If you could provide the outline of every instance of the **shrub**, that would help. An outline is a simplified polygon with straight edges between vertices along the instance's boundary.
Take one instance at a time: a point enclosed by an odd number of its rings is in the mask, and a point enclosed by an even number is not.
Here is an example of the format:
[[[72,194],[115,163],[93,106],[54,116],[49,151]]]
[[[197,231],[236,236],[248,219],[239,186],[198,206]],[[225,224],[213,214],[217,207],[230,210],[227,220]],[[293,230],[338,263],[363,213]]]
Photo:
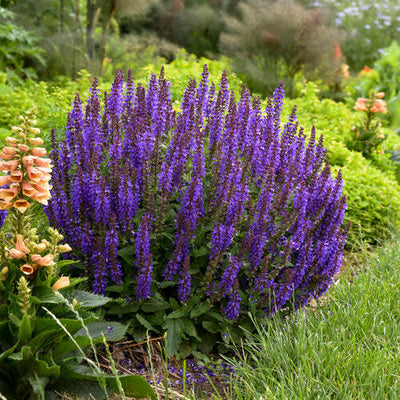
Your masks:
[[[314,83],[310,83],[305,86],[301,97],[286,102],[284,112],[289,113],[290,107],[296,104],[299,111],[298,119],[300,124],[304,126],[307,132],[318,119],[318,129],[324,137],[325,145],[327,149],[327,160],[331,165],[344,170],[344,189],[349,204],[344,221],[351,221],[351,226],[348,238],[348,245],[358,244],[361,240],[366,243],[376,243],[385,239],[393,225],[397,226],[400,222],[400,204],[398,200],[398,186],[395,175],[395,168],[386,152],[400,145],[400,139],[393,131],[382,127],[382,132],[387,138],[372,155],[371,161],[367,161],[361,154],[348,150],[353,142],[352,128],[359,123],[359,112],[352,110],[354,103],[350,103],[351,107],[344,104],[335,102],[329,99],[318,100],[318,88]],[[390,210],[389,215],[385,206],[388,206]],[[369,181],[368,176],[372,177]]]
[[[238,6],[241,16],[240,20],[231,17],[226,20],[225,27],[225,32],[221,34],[220,41],[221,51],[232,58],[234,62],[234,67],[253,91],[269,94],[280,80],[284,80],[291,92],[294,76],[302,70],[310,76],[323,76],[332,66],[334,62],[334,50],[338,37],[338,33],[334,27],[330,27],[325,14],[320,10],[308,10],[298,3],[292,0],[272,1],[247,0],[240,2]]]
[[[42,56],[44,51],[37,46],[38,37],[31,32],[25,30],[14,23],[15,15],[14,13],[0,6],[0,70],[6,72],[9,78],[14,84],[22,82],[22,78],[37,78],[35,70],[32,67],[32,63],[36,61],[44,66],[45,62]]]
[[[285,125],[281,126],[280,116],[284,95],[282,86],[278,87],[263,114],[259,98],[252,99],[245,87],[237,104],[223,73],[219,89],[208,83],[208,72],[205,66],[200,84],[191,79],[185,92],[180,112],[173,112],[169,92],[169,84],[162,71],[158,79],[152,74],[146,91],[140,83],[135,88],[130,73],[125,83],[121,71],[117,74],[111,90],[106,96],[102,114],[95,81],[84,113],[78,95],[69,116],[65,139],[58,145],[54,139],[54,164],[53,197],[47,209],[49,220],[63,232],[84,266],[95,293],[105,293],[110,282],[116,283],[107,290],[117,292],[124,299],[112,311],[121,317],[128,312],[132,325],[156,331],[161,327],[167,330],[168,352],[173,355],[180,348],[184,353],[184,337],[192,342],[192,350],[210,351],[218,334],[226,333],[245,321],[249,310],[262,317],[300,307],[326,291],[340,265],[346,232],[341,228],[346,202],[343,196],[341,175],[332,179],[321,138],[317,142],[313,131],[308,142],[298,126],[295,109]]]
[[[375,167],[359,153],[355,152],[350,152],[346,160],[343,170],[346,177],[344,185],[344,192],[347,198],[348,208],[345,219],[351,223],[351,229],[348,240],[348,244],[357,247],[363,242],[376,244],[381,243],[392,234],[393,230],[398,228],[400,224],[400,187],[398,183],[391,174],[387,174]]]

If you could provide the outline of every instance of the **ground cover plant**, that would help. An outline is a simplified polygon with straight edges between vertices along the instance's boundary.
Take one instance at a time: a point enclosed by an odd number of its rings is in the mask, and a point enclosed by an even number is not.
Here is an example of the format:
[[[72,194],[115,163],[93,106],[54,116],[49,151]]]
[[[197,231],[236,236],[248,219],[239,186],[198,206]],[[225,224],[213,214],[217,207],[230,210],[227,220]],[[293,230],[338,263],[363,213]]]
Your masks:
[[[252,99],[245,87],[237,104],[223,73],[218,91],[209,81],[206,66],[199,84],[191,80],[185,92],[180,111],[173,112],[168,89],[169,85],[162,71],[158,78],[152,74],[146,90],[139,84],[135,87],[130,75],[124,80],[122,73],[118,72],[102,111],[95,82],[84,113],[78,96],[69,117],[65,139],[60,144],[54,139],[52,158],[54,162],[53,196],[46,211],[51,223],[61,230],[82,262],[83,273],[88,276],[94,292],[118,295],[115,306],[109,311],[130,322],[133,334],[142,336],[146,329],[157,332],[167,330],[167,347],[169,354],[187,355],[198,350],[208,353],[219,339],[227,343],[233,337],[240,340],[238,325],[248,323],[248,310],[262,317],[300,307],[326,291],[340,265],[346,232],[341,226],[346,205],[340,173],[332,179],[321,138],[317,140],[313,131],[308,141],[298,125],[294,109],[287,123],[281,123],[280,114],[283,102],[283,86],[277,88],[265,111],[261,111],[260,98]]]

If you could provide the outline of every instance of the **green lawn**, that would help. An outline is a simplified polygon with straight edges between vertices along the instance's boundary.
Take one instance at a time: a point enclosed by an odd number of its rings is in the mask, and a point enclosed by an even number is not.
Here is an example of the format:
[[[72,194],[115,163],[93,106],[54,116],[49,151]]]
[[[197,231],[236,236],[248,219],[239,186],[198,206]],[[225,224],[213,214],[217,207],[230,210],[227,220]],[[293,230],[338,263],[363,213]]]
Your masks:
[[[400,399],[400,240],[396,240],[378,250],[360,265],[354,266],[340,277],[317,307],[301,311],[289,319],[274,318],[264,327],[259,326],[257,335],[249,337],[238,351],[240,360],[232,361],[238,372],[232,380],[231,399],[302,399],[306,400],[323,399],[351,400],[356,399],[381,400]],[[353,272],[357,275],[354,279],[350,279]]]

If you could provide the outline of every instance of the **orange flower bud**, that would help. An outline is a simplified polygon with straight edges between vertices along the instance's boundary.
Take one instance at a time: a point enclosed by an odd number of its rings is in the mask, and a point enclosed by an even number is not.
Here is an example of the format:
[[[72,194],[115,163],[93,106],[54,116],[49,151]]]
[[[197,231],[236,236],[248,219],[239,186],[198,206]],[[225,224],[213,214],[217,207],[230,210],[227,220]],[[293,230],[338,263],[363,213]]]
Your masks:
[[[10,178],[10,175],[6,175],[4,176],[0,176],[0,186],[3,186],[8,184],[12,182]]]
[[[47,169],[51,168],[51,159],[45,158],[43,158],[35,157],[34,162],[38,167],[42,167]]]
[[[17,209],[22,213],[23,213],[29,208],[30,204],[29,202],[23,199],[21,199],[14,202],[13,207]]]
[[[22,171],[14,171],[10,176],[10,180],[14,183],[19,183],[21,182],[23,178],[23,174]]]
[[[18,140],[15,138],[11,137],[7,137],[5,140],[7,144],[11,147],[17,147],[18,143]]]
[[[46,247],[50,247],[51,246],[50,242],[45,239],[42,239],[41,243],[45,244]]]
[[[23,195],[30,197],[31,197],[36,193],[36,189],[29,183],[27,182],[23,182],[22,185],[22,191]]]
[[[20,151],[25,152],[29,151],[29,146],[25,144],[20,144],[19,146],[18,144],[18,149],[19,147]]]
[[[358,98],[356,103],[354,107],[355,110],[368,112],[368,108],[366,104],[367,100],[366,98]]]
[[[53,260],[54,260],[54,256],[51,254],[45,255],[47,256],[42,257],[38,254],[34,254],[31,256],[31,260],[39,266],[41,267],[46,266],[50,266],[55,264]]]
[[[9,161],[0,161],[0,170],[10,171],[14,171],[18,166],[19,164],[18,160],[13,160]]]
[[[36,251],[40,253],[46,250],[47,246],[43,243],[41,243],[35,246]]]
[[[38,147],[34,147],[36,148],[32,148],[31,153],[32,156],[41,157],[42,157],[46,156],[47,152],[48,151],[44,148]]]
[[[13,202],[6,202],[0,201],[0,210],[6,210],[12,208],[14,204]]]
[[[17,196],[19,192],[19,188],[15,187],[11,188],[5,189],[0,189],[0,199],[1,199],[7,202],[13,199]]]
[[[29,167],[27,166],[32,166],[34,165],[34,161],[35,157],[31,156],[24,156],[22,159],[22,161],[23,165]]]
[[[381,99],[385,97],[385,93],[384,92],[380,92],[376,94],[376,98],[377,98]]]
[[[29,250],[26,246],[24,242],[23,237],[21,234],[17,234],[16,238],[16,242],[15,247],[16,249],[26,254],[29,254]]]
[[[21,259],[25,257],[26,255],[25,253],[21,251],[16,249],[17,248],[11,248],[9,252],[9,257],[12,258],[17,259]]]
[[[34,273],[35,271],[35,269],[29,264],[24,264],[24,265],[20,267],[20,270],[26,275],[30,275]]]
[[[371,112],[378,113],[383,113],[383,114],[387,113],[386,103],[384,100],[378,99],[377,99],[371,109]]]
[[[36,138],[29,138],[29,141],[31,145],[35,146],[39,146],[43,144],[43,139],[42,139],[38,137]]]
[[[59,290],[63,288],[67,287],[70,285],[70,281],[69,277],[65,276],[61,276],[54,284],[52,287],[55,290]]]
[[[72,248],[68,245],[70,244],[62,244],[64,245],[59,245],[57,246],[58,250],[60,253],[64,253],[72,251]]]
[[[0,158],[7,160],[12,160],[15,156],[17,152],[17,149],[12,147],[4,147],[0,153]]]
[[[39,182],[42,177],[42,175],[41,171],[34,167],[30,166],[28,166],[26,170],[27,172],[28,177],[30,181],[35,183]]]

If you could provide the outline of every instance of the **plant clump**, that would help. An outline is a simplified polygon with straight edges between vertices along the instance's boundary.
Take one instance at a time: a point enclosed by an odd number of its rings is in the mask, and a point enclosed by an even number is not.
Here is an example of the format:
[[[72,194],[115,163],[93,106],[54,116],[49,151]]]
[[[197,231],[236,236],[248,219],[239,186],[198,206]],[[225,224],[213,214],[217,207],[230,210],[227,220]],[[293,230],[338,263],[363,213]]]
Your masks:
[[[190,79],[179,112],[172,109],[168,83],[162,71],[159,77],[152,75],[146,89],[140,84],[134,85],[131,74],[125,80],[121,71],[117,73],[110,93],[106,93],[102,110],[96,80],[84,112],[78,95],[69,116],[65,139],[60,144],[53,140],[52,160],[54,164],[52,197],[46,211],[50,221],[64,234],[80,259],[96,293],[117,292],[134,312],[141,313],[136,319],[149,330],[161,326],[178,336],[200,341],[199,332],[204,329],[213,334],[223,331],[225,324],[235,325],[251,311],[261,316],[269,316],[277,312],[300,307],[327,290],[340,266],[347,230],[341,227],[347,200],[342,194],[342,175],[332,178],[322,139],[317,140],[313,129],[309,140],[298,125],[295,108],[285,124],[280,121],[284,92],[282,84],[275,91],[264,111],[259,98],[252,98],[244,86],[238,102],[230,89],[224,72],[218,88],[208,82],[208,71],[205,65],[200,83]]]

